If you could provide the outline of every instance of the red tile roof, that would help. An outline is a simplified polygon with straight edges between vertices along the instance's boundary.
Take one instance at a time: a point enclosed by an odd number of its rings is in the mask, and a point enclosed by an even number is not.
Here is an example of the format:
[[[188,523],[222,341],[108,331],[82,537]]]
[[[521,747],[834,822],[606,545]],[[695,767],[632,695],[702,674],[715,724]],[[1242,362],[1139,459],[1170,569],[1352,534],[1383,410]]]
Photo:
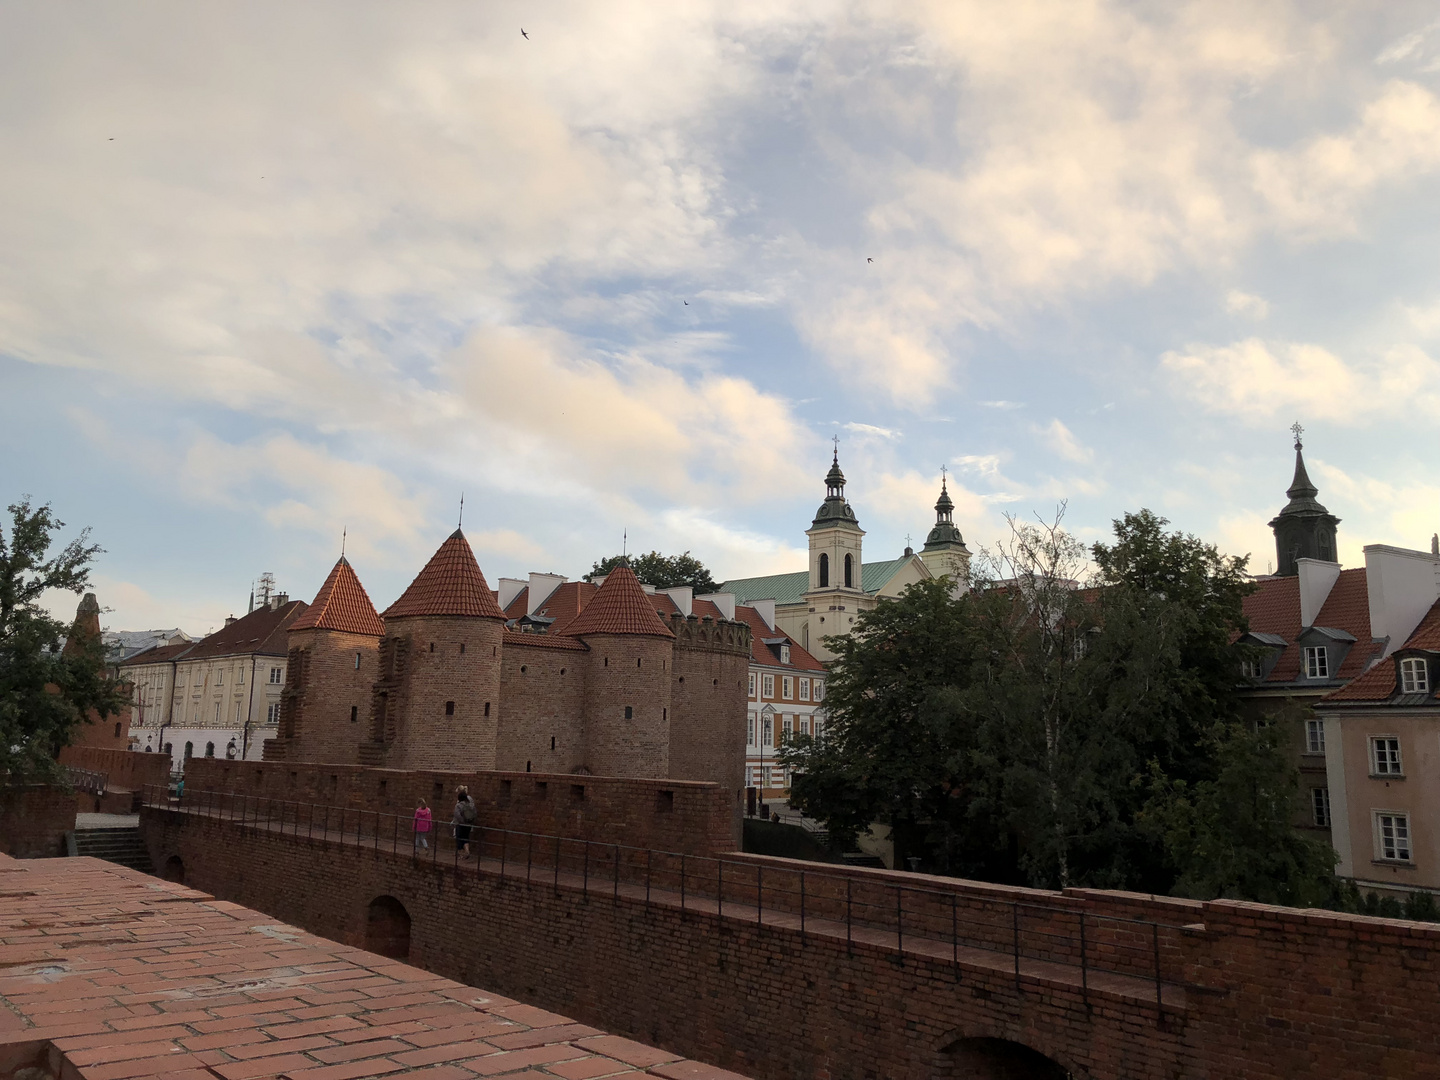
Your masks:
[[[1297,576],[1271,577],[1258,583],[1260,589],[1243,600],[1243,608],[1252,632],[1262,632],[1279,635],[1287,642],[1287,646],[1267,677],[1267,682],[1291,682],[1298,678],[1300,669],[1300,655],[1297,640],[1301,630],[1300,613],[1299,581]]]
[[[603,584],[575,618],[562,630],[565,635],[578,637],[591,634],[622,634],[655,636],[673,638],[673,634],[657,613],[656,598],[646,594],[632,571],[627,566],[621,566],[610,572]]]
[[[753,663],[769,666],[794,668],[798,670],[823,672],[827,669],[809,652],[780,630],[770,628],[755,608],[737,604],[736,619],[746,623],[751,628],[751,657]],[[783,637],[790,641],[790,665],[783,665],[780,661],[778,647],[766,645],[763,639],[773,639]]]
[[[567,628],[597,594],[600,588],[589,581],[564,582],[542,603],[535,615],[546,618],[552,618],[556,621],[550,626],[549,632],[553,634],[568,633]],[[520,613],[524,615],[525,609],[522,603]],[[528,588],[522,595],[528,597]]]
[[[1384,648],[1382,643],[1374,642],[1370,619],[1367,578],[1364,567],[1342,571],[1316,618],[1316,626],[1343,629],[1354,635],[1356,642],[1349,650],[1336,676],[1341,679],[1350,680],[1364,672],[1370,662]]]
[[[382,614],[385,619],[416,616],[466,616],[504,619],[504,615],[487,584],[470,547],[461,530],[457,529],[441,546],[403,594]]]
[[[557,636],[550,633],[528,633],[508,629],[504,643],[507,648],[511,646],[532,646],[544,648],[557,648],[578,651],[588,651],[586,645],[576,638],[567,636]]]
[[[1340,701],[1377,702],[1388,700],[1397,690],[1396,664],[1390,661],[1382,661],[1343,687],[1326,696],[1324,702]],[[1401,648],[1440,652],[1440,601],[1436,601]]]
[[[194,644],[180,659],[188,661],[238,654],[256,654],[284,656],[288,653],[288,630],[291,625],[308,607],[303,601],[292,601],[273,609],[268,606],[261,607]]]
[[[343,555],[335,565],[307,610],[290,625],[291,630],[311,629],[327,629],[362,635],[384,636],[384,625],[348,560]]]

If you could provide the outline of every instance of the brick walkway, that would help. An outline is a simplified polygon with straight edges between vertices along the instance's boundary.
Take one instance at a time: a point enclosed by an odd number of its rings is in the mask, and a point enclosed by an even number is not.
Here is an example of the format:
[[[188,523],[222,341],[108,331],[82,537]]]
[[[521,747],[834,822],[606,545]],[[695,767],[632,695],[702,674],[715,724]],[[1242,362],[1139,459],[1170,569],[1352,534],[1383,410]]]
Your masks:
[[[497,1076],[578,1079],[654,1076],[677,1080],[744,1080],[735,1074],[589,1028],[554,1014],[429,974],[417,968],[305,933],[257,912],[93,858],[15,861],[0,855],[0,1078],[22,1066],[48,1061],[51,1074],[95,1080],[164,1077],[176,1080],[347,1079],[376,1076],[420,1076],[433,1080]]]

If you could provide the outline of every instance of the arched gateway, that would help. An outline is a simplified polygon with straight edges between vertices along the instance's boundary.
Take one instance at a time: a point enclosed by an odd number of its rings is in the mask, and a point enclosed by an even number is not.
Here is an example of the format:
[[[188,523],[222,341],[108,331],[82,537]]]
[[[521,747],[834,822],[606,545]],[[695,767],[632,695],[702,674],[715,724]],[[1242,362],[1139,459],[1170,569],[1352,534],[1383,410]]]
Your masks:
[[[985,1037],[969,1037],[953,1040],[941,1049],[939,1067],[935,1075],[946,1080],[1082,1080],[1077,1076],[1043,1054],[1020,1043],[1001,1038]]]
[[[410,950],[411,919],[402,903],[392,896],[384,895],[373,899],[368,906],[365,945],[367,950],[392,959],[408,959]]]

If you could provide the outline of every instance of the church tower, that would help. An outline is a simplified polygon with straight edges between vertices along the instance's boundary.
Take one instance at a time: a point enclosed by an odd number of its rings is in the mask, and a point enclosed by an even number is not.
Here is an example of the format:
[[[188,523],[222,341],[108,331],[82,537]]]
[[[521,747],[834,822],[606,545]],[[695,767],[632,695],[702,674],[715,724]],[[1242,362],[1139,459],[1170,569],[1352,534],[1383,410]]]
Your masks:
[[[950,575],[958,589],[968,580],[971,554],[965,544],[961,532],[953,521],[953,502],[948,494],[947,482],[942,472],[942,490],[935,506],[937,521],[927,537],[920,556],[926,567],[934,577]]]
[[[809,543],[809,564],[808,587],[804,595],[807,612],[799,631],[800,643],[819,659],[827,662],[834,656],[823,644],[823,637],[848,633],[858,612],[874,608],[875,601],[862,587],[862,539],[865,534],[844,495],[845,477],[838,464],[838,446],[826,479],[826,497],[807,532]]]
[[[1296,561],[1302,557],[1330,562],[1337,562],[1336,527],[1340,521],[1315,499],[1319,491],[1309,479],[1303,460],[1301,434],[1303,430],[1298,423],[1294,426],[1296,459],[1294,477],[1287,493],[1289,501],[1285,507],[1269,524],[1275,534],[1277,558],[1276,576],[1292,576],[1298,573]]]

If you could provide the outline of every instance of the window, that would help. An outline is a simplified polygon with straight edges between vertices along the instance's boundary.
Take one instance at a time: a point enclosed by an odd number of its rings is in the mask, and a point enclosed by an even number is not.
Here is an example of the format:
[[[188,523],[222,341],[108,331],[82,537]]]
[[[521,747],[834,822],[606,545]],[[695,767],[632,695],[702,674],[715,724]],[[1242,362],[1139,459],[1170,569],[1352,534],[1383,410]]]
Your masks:
[[[350,712],[350,719],[353,724],[358,721],[358,706],[352,705]]]
[[[829,586],[829,558],[827,553],[821,553],[819,557],[818,568],[819,587],[823,588]]]
[[[1072,659],[1077,662],[1081,660],[1086,654],[1088,650],[1088,641],[1085,635],[1077,633],[1072,644]]]
[[[1241,673],[1243,678],[1253,680],[1259,679],[1262,673],[1260,662],[1252,659],[1245,659],[1241,661]]]
[[[455,703],[454,700],[445,702],[445,715],[449,716],[453,716],[455,712]]]
[[[187,741],[184,746],[184,759],[189,760],[193,755],[193,742]]]
[[[245,681],[245,670],[243,666],[237,669],[237,684],[243,686]]]
[[[1306,752],[1314,754],[1321,754],[1325,753],[1324,721],[1313,719],[1306,721]]]
[[[1328,678],[1328,651],[1326,646],[1310,646],[1304,648],[1305,673],[1307,678],[1318,679]]]
[[[756,717],[754,713],[749,713],[747,719],[747,745],[752,746],[756,745]]]
[[[361,663],[361,653],[356,651],[354,658],[354,669],[359,670]]]
[[[1371,760],[1371,776],[1402,776],[1399,741],[1397,737],[1382,736],[1370,738]]]
[[[763,697],[773,699],[775,694],[775,678],[773,674],[764,674],[762,681]]]
[[[810,701],[810,679],[801,677],[799,680],[799,701]]]
[[[767,747],[772,745],[773,730],[771,717],[766,716],[761,719],[762,731],[762,745]]]
[[[790,664],[790,647],[787,643],[780,646],[780,659],[782,664]]]
[[[278,703],[267,706],[267,724],[278,724],[282,707]]]
[[[1401,692],[1406,694],[1428,692],[1428,667],[1426,661],[1422,658],[1407,658],[1400,661]]]
[[[215,746],[214,742],[207,742],[205,752],[205,758],[214,758],[215,754]]]
[[[624,707],[624,718],[628,720],[633,719],[633,707],[628,705]]]
[[[847,553],[844,558],[844,585],[847,589],[853,587],[853,556]]]
[[[274,684],[280,684],[282,680],[282,669],[279,667],[271,667],[269,671],[269,683]]]
[[[224,669],[217,669],[217,676],[216,683],[217,687],[223,687],[223,679]]]
[[[804,735],[810,735],[810,717],[807,715],[802,715],[800,719],[800,733]]]
[[[817,741],[820,740],[822,724],[820,719],[817,717],[813,719],[813,736]]]
[[[782,676],[782,700],[793,700],[794,681],[793,677],[789,676]]]
[[[813,701],[818,702],[823,701],[823,684],[820,680],[816,680],[813,685]]]
[[[748,694],[749,698],[754,699],[756,695],[757,682],[756,673],[752,671],[749,673],[748,690]]]
[[[782,723],[781,744],[783,745],[789,742],[793,731],[793,717],[789,715],[785,715],[782,719]]]
[[[1376,812],[1376,820],[1379,857],[1384,860],[1409,862],[1411,858],[1410,840],[1407,814]]]
[[[222,707],[221,703],[217,702],[215,704],[215,712],[214,719],[217,726],[221,720],[221,711]]]
[[[1318,788],[1311,788],[1312,814],[1313,824],[1320,827],[1329,827],[1331,824],[1328,788]]]

